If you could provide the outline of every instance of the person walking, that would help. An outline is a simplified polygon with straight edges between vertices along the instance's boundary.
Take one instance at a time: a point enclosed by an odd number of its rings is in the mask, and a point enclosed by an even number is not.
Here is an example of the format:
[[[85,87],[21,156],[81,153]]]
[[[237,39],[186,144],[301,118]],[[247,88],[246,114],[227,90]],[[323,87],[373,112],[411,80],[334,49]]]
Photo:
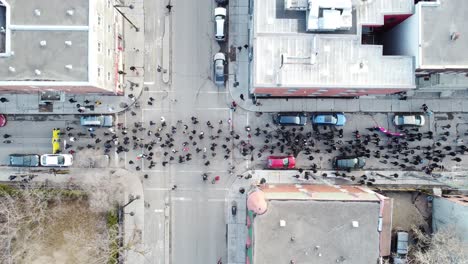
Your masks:
[[[68,101],[71,103],[75,103],[78,101],[73,98],[70,98]]]
[[[10,101],[6,98],[4,97],[1,97],[0,100],[1,103],[5,103]]]
[[[244,101],[245,101],[244,95],[242,94],[240,94],[240,99]]]

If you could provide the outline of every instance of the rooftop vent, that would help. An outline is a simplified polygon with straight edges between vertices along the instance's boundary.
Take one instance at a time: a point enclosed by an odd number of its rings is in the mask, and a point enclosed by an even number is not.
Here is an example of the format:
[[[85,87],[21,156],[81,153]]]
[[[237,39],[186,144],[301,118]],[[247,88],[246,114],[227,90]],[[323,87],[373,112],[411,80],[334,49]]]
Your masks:
[[[280,223],[280,227],[285,227],[286,225],[286,221],[284,220],[280,220],[279,225]]]
[[[39,16],[41,15],[41,11],[39,9],[35,9],[34,11],[34,15]]]
[[[358,228],[359,226],[359,222],[357,221],[352,221],[352,225],[354,228]]]
[[[36,76],[37,75],[41,75],[41,71],[37,69],[35,71]]]
[[[72,46],[72,41],[67,40],[66,42],[65,40],[65,45],[70,46]]]
[[[70,9],[66,11],[67,15],[72,16],[74,15],[74,10],[72,9]]]
[[[40,46],[45,47],[47,45],[47,41],[45,40],[41,40],[40,42]]]
[[[65,64],[65,68],[69,70],[72,70],[73,66],[70,64],[66,65]]]
[[[10,72],[16,72],[16,69],[14,67],[10,66],[9,69]]]

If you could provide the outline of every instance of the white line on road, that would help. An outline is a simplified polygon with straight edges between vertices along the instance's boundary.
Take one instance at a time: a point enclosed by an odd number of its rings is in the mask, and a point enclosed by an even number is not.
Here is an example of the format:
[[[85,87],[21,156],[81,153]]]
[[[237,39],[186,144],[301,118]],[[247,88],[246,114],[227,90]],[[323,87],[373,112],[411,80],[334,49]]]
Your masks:
[[[149,82],[144,82],[144,85],[152,85],[156,83],[153,81]]]
[[[231,108],[227,108],[226,107],[222,108],[195,108],[195,110],[228,110]]]
[[[167,191],[170,189],[168,188],[145,188],[144,191]]]
[[[154,212],[157,213],[164,213],[164,209],[155,209]],[[158,226],[161,227],[161,224]]]
[[[172,197],[172,200],[175,201],[191,201],[192,199],[193,198],[181,197]]]
[[[174,91],[161,90],[157,90],[155,91],[146,91],[144,92],[153,93],[171,93]]]
[[[210,199],[199,199],[195,201],[202,202],[206,202],[204,201],[211,202],[227,202],[227,199],[225,198],[214,198]],[[188,197],[173,197],[172,200],[175,201],[185,201],[189,202],[194,200],[193,199]]]
[[[212,198],[214,199],[208,199],[208,202],[227,202],[227,198],[222,199],[218,199]]]

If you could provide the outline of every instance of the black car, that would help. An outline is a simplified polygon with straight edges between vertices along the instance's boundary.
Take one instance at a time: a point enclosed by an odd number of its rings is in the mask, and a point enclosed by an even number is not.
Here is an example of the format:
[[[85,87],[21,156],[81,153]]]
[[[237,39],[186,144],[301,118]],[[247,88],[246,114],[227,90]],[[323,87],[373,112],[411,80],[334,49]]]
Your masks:
[[[305,114],[303,113],[280,113],[273,117],[274,124],[275,123],[279,125],[290,126],[305,126],[307,122],[307,118]]]
[[[40,162],[40,156],[36,154],[10,154],[9,159],[10,157],[10,166],[19,167],[35,167],[39,166]]]
[[[335,157],[333,160],[333,167],[338,170],[346,170],[357,169],[361,169],[365,166],[366,162],[365,158],[361,157]]]

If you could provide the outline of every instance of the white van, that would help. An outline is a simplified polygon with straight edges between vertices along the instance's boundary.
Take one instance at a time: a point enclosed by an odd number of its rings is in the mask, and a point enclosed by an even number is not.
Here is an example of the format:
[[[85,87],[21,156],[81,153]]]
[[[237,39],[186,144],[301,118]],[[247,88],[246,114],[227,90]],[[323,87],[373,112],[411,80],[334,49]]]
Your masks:
[[[225,21],[226,15],[227,13],[226,8],[220,7],[216,7],[218,8],[215,8],[214,16],[215,22],[215,39],[218,41],[224,41],[225,39]]]

